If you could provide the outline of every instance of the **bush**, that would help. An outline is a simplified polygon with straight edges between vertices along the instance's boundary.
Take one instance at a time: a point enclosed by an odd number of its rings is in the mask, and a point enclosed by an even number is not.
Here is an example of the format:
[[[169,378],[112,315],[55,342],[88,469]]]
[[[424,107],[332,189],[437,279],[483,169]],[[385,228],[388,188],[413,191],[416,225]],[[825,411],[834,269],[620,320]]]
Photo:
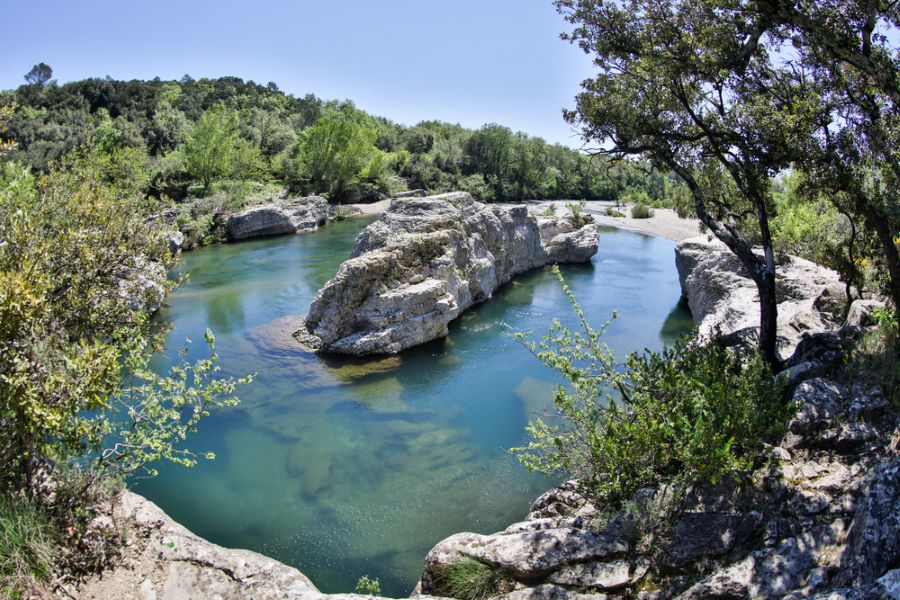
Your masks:
[[[632,206],[631,211],[631,217],[635,219],[646,219],[652,217],[653,213],[651,209],[646,205],[642,203],[639,203]]]
[[[212,407],[231,404],[236,380],[216,378],[216,357],[177,366],[167,377],[154,373],[148,366],[153,344],[145,311],[173,285],[165,281],[164,267],[170,259],[159,225],[152,217],[155,207],[104,182],[90,156],[73,158],[35,184],[24,169],[12,179],[13,169],[0,172],[0,321],[0,465],[0,484],[37,495],[35,476],[47,465],[84,464],[104,474],[125,474],[161,458],[190,464],[194,456],[176,447]]]
[[[502,571],[471,558],[467,557],[449,565],[445,568],[436,582],[436,591],[441,594],[462,600],[480,600],[508,592],[512,590],[512,581]]]
[[[704,346],[685,339],[659,353],[647,351],[629,355],[624,365],[617,364],[611,350],[600,339],[608,323],[596,331],[589,325],[566,284],[562,284],[580,320],[582,332],[572,333],[557,320],[540,343],[524,342],[537,358],[566,377],[570,387],[560,387],[554,397],[559,423],[549,423],[539,419],[527,426],[533,440],[525,447],[512,449],[527,468],[547,473],[563,472],[582,481],[586,491],[611,510],[619,507],[641,488],[663,483],[685,486],[697,481],[715,481],[726,475],[739,476],[751,470],[765,443],[774,441],[782,434],[789,412],[765,363],[757,354],[743,359],[716,341]]]
[[[588,221],[583,212],[586,205],[585,201],[580,201],[576,203],[566,203],[566,207],[570,209],[574,227],[578,230],[585,225]]]
[[[365,576],[360,577],[356,584],[355,591],[357,594],[374,595],[379,595],[381,592],[380,582],[378,578],[370,579],[366,574]]]
[[[865,331],[853,351],[848,366],[852,377],[859,378],[871,385],[880,385],[883,391],[895,410],[900,410],[900,348],[900,339],[898,335],[897,321],[893,308],[877,309],[874,314],[875,326]]]
[[[618,218],[625,217],[625,214],[617,210],[613,207],[607,207],[606,211],[606,215],[612,217]]]

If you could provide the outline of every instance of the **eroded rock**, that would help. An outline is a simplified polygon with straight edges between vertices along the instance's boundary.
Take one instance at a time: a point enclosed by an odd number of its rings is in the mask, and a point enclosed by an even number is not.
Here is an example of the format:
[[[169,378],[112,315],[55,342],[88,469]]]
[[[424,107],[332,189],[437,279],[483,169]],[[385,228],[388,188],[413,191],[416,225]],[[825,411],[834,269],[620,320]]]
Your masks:
[[[676,247],[676,263],[683,293],[687,299],[701,336],[709,336],[717,330],[724,334],[734,334],[745,330],[758,331],[759,321],[759,305],[757,287],[739,260],[724,244],[707,236],[700,236],[680,242]],[[803,336],[838,328],[842,325],[846,304],[843,285],[836,272],[801,258],[787,256],[777,266],[776,296],[778,304],[778,347],[783,356],[790,356]]]
[[[313,231],[327,222],[328,214],[328,201],[321,197],[312,196],[304,198],[284,200],[269,204],[255,206],[236,214],[229,216],[226,227],[228,240],[238,240],[268,236],[300,233]]]
[[[597,230],[590,223],[577,230],[568,218],[533,218],[524,206],[490,206],[475,202],[468,193],[456,192],[436,196],[395,199],[385,213],[358,236],[350,259],[343,263],[334,277],[316,294],[298,338],[318,349],[352,355],[391,354],[448,334],[447,325],[469,307],[490,297],[498,287],[510,281],[514,275],[551,263],[588,261],[597,249]]]

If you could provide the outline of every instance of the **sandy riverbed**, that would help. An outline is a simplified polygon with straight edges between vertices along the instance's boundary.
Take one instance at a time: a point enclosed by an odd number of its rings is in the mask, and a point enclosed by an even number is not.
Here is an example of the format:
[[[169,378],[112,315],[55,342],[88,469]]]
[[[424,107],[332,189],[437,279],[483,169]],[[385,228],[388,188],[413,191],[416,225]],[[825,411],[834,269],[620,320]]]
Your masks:
[[[653,215],[647,219],[633,219],[630,215],[630,205],[619,209],[626,217],[611,217],[606,215],[607,208],[615,205],[607,201],[587,201],[584,210],[591,214],[597,224],[632,230],[676,241],[680,241],[700,234],[699,221],[695,219],[683,219],[677,216],[673,209],[652,209]],[[347,216],[378,215],[384,212],[390,204],[390,198],[375,203],[342,205]],[[564,205],[570,201],[560,200],[538,201],[526,202],[534,212],[541,213],[551,204],[556,205],[558,214],[565,214],[569,209]]]

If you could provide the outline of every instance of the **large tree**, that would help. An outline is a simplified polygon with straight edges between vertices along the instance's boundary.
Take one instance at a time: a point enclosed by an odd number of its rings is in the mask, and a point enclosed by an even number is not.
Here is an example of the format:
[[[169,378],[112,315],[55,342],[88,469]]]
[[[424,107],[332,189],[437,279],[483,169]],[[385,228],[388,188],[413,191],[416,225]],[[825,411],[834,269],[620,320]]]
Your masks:
[[[900,126],[898,115],[900,57],[883,32],[900,25],[897,3],[862,0],[626,0],[559,0],[556,5],[577,28],[567,37],[593,55],[601,74],[586,83],[569,118],[581,126],[586,139],[603,142],[601,151],[617,155],[643,155],[680,176],[690,191],[694,210],[703,223],[739,257],[758,286],[761,305],[760,348],[774,366],[777,314],[774,290],[775,267],[768,221],[772,212],[771,177],[780,170],[796,166],[809,173],[810,189],[824,193],[844,214],[861,218],[881,246],[880,256],[895,305],[900,303],[900,257],[897,250]],[[762,255],[753,253],[750,243],[761,243]]]
[[[772,367],[781,365],[777,350],[777,304],[775,290],[776,267],[769,224],[772,208],[771,176],[791,165],[794,151],[783,134],[787,126],[794,136],[807,136],[815,128],[814,113],[792,112],[770,98],[770,90],[787,85],[772,58],[781,40],[760,35],[766,30],[766,16],[748,9],[747,1],[685,1],[633,0],[612,3],[601,0],[558,0],[557,7],[576,28],[567,37],[592,56],[599,73],[584,86],[567,118],[582,129],[584,138],[600,145],[595,151],[617,157],[645,156],[662,170],[673,172],[687,185],[691,207],[703,224],[738,257],[758,288],[760,300],[759,348]],[[753,250],[756,242],[762,247],[761,253]]]

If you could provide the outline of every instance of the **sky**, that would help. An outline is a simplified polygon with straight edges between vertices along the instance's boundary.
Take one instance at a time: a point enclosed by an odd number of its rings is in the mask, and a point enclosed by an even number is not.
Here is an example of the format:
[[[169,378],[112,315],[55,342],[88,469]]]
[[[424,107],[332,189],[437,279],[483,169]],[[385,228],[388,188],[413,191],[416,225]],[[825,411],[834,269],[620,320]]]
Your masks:
[[[493,122],[575,148],[582,144],[577,134],[561,117],[562,108],[572,108],[581,81],[592,75],[590,58],[558,36],[569,27],[548,0],[260,0],[256,2],[173,0],[127,1],[86,1],[4,0],[5,23],[13,24],[0,39],[0,89],[12,89],[24,83],[23,75],[38,61],[50,65],[59,83],[91,77],[134,79],[235,76],[265,84],[273,80],[282,90],[300,97],[310,92],[324,99],[352,99],[360,109],[408,125],[433,118],[474,128]]]

